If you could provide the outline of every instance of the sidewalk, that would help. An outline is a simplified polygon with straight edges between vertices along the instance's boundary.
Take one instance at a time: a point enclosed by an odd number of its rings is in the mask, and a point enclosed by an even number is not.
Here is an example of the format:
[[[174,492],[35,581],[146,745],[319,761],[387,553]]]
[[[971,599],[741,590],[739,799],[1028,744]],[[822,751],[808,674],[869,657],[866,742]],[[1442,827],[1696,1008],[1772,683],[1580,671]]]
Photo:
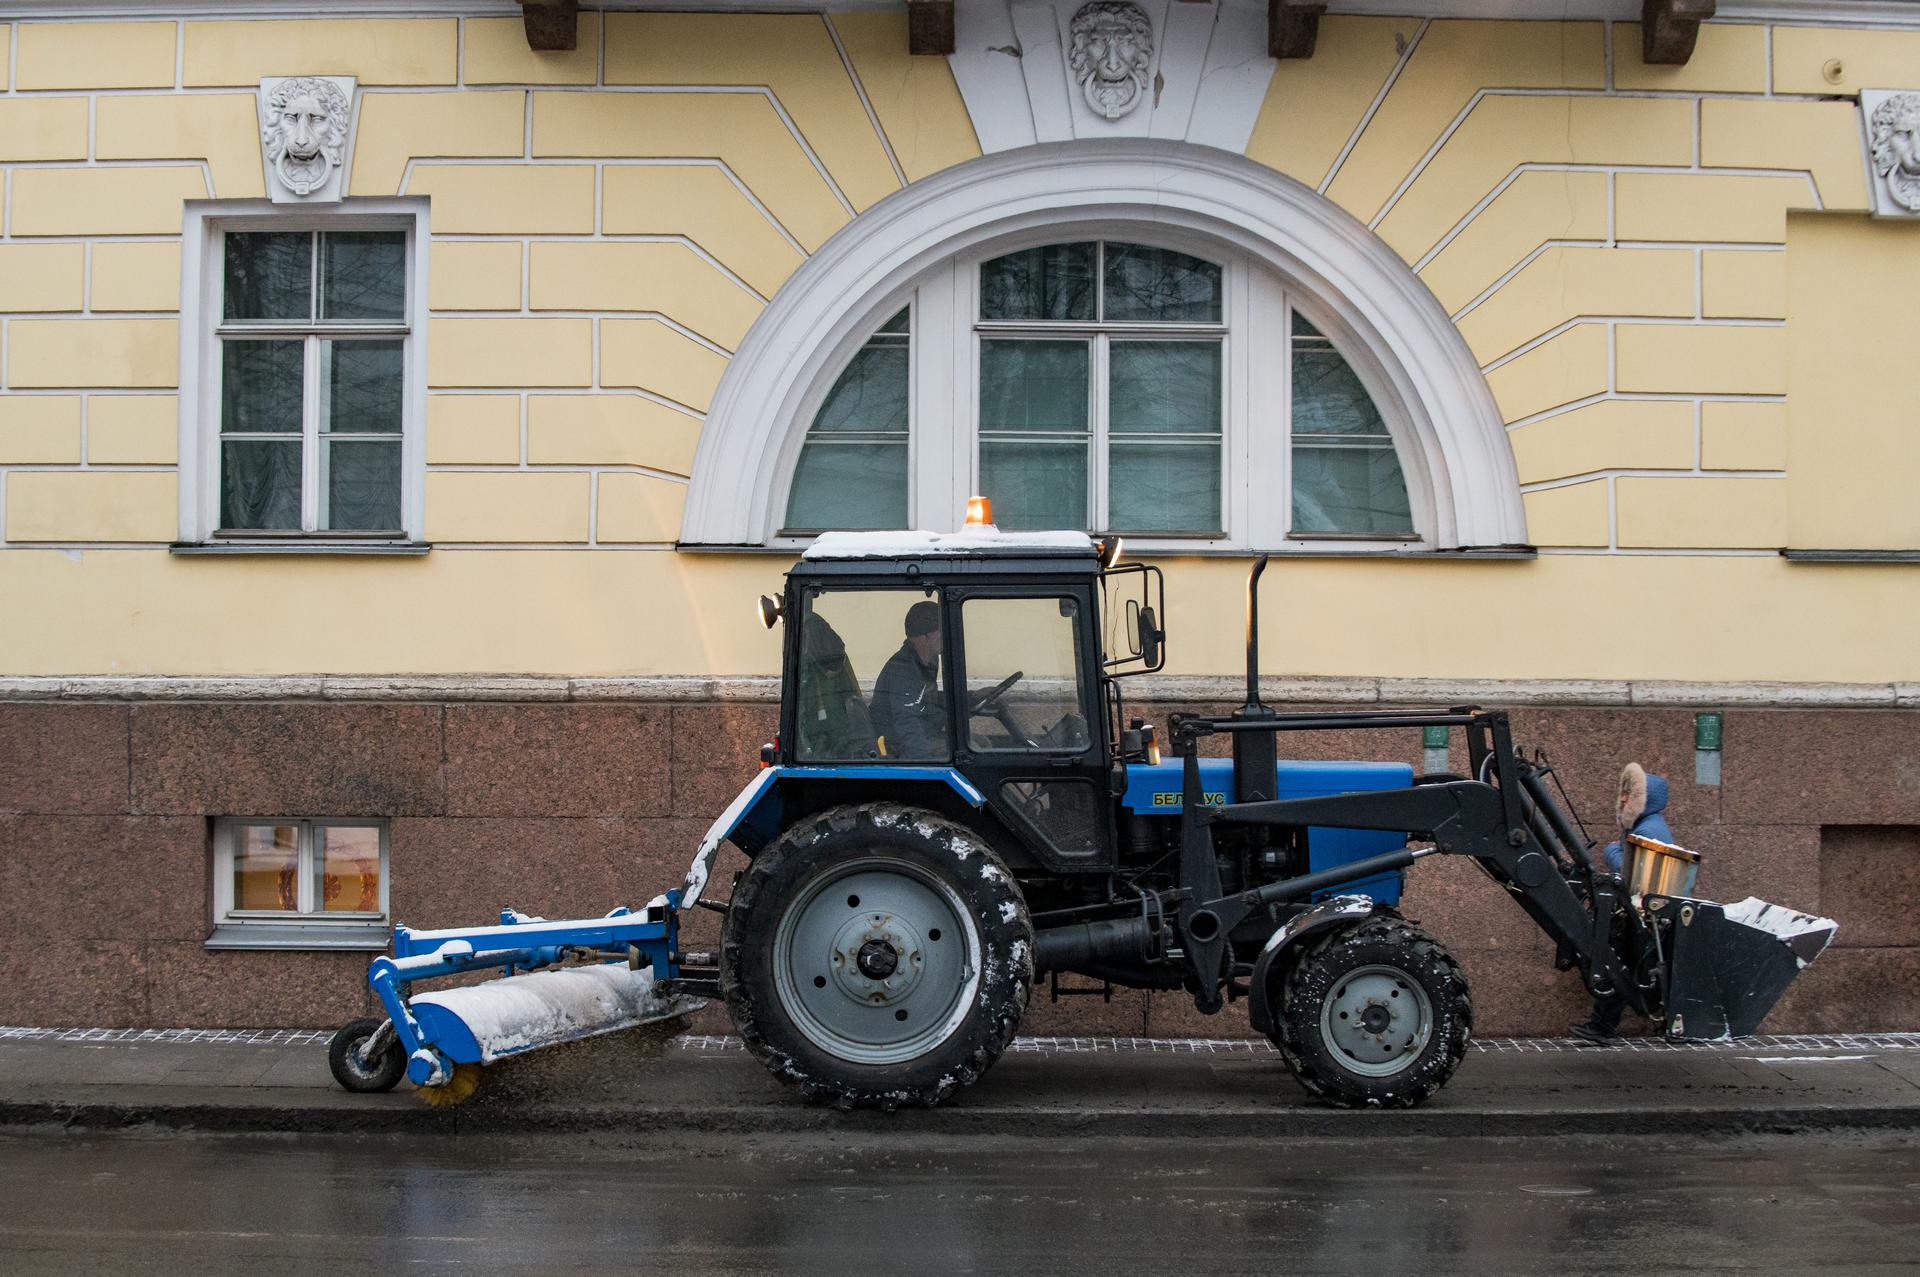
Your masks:
[[[980,1083],[934,1111],[848,1114],[806,1106],[778,1084],[732,1038],[684,1036],[663,1041],[642,1030],[552,1049],[489,1068],[477,1095],[456,1110],[431,1110],[400,1088],[387,1095],[350,1095],[331,1083],[326,1064],[326,1031],[42,1030],[0,1028],[0,1125],[306,1132],[785,1132],[834,1128],[951,1134],[1398,1137],[1770,1132],[1812,1128],[1920,1129],[1920,1033],[1755,1038],[1707,1046],[1639,1039],[1597,1049],[1559,1040],[1477,1040],[1454,1080],[1435,1098],[1412,1112],[1356,1112],[1327,1109],[1309,1100],[1264,1041],[1022,1038]]]

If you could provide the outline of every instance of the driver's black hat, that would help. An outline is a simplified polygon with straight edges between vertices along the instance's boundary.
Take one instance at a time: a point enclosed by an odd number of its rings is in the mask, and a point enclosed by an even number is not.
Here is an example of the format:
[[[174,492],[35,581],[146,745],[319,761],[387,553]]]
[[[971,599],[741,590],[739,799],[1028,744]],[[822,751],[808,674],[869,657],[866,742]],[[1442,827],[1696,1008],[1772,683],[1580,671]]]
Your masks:
[[[936,602],[926,600],[914,604],[906,613],[904,626],[906,636],[912,638],[937,631],[940,627],[940,608]]]

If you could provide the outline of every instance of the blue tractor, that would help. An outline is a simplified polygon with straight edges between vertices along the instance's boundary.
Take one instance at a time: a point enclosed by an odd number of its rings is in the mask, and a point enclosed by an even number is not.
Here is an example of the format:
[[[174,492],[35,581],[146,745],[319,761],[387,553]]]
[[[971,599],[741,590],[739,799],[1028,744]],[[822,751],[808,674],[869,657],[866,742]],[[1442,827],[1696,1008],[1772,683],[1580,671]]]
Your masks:
[[[683,885],[638,912],[563,924],[503,913],[501,925],[468,932],[396,932],[395,956],[376,960],[372,978],[391,1017],[350,1026],[334,1044],[336,1076],[355,1090],[391,1086],[404,1070],[426,1091],[458,1087],[462,1069],[520,1050],[668,1013],[675,998],[721,997],[746,1047],[809,1100],[858,1109],[933,1105],[982,1076],[1013,1039],[1037,986],[1072,976],[1110,986],[1184,992],[1206,1014],[1240,998],[1303,1086],[1335,1106],[1407,1107],[1432,1096],[1462,1063],[1473,1010],[1462,968],[1438,941],[1397,912],[1405,867],[1425,855],[1468,855],[1557,942],[1560,964],[1684,1038],[1749,1033],[1832,934],[1833,923],[1754,902],[1724,908],[1637,872],[1611,873],[1547,786],[1550,771],[1515,748],[1504,713],[1469,708],[1279,714],[1259,701],[1255,564],[1248,588],[1246,700],[1229,714],[1173,716],[1164,761],[1154,728],[1126,713],[1125,677],[1163,667],[1161,576],[1152,566],[1114,563],[1119,546],[1077,533],[1000,533],[987,526],[954,533],[842,533],[819,536],[759,613],[785,629],[780,727],[758,774],[708,830]],[[1288,732],[1414,728],[1464,732],[1468,775],[1418,775],[1402,764],[1281,760],[1277,743]],[[725,915],[717,953],[683,952],[676,919],[696,906]],[[409,983],[482,965],[505,966],[510,979],[409,999]],[[749,858],[726,889],[711,879],[725,841]]]

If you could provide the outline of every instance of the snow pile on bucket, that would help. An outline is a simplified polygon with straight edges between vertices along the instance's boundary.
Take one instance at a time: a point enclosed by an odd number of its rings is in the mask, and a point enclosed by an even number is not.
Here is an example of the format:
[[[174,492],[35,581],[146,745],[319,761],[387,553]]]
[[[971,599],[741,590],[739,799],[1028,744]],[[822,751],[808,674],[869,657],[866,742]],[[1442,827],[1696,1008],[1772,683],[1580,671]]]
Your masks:
[[[1822,951],[1838,928],[1834,920],[1802,913],[1749,896],[1742,901],[1722,906],[1723,916],[1730,921],[1769,933],[1792,950],[1799,967],[1803,968]]]
[[[457,1017],[470,1029],[480,1048],[482,1063],[550,1044],[635,1027],[698,1009],[703,1003],[698,999],[657,993],[651,969],[631,970],[619,962],[536,972],[488,981],[478,985],[416,994],[411,1003],[435,1005]]]

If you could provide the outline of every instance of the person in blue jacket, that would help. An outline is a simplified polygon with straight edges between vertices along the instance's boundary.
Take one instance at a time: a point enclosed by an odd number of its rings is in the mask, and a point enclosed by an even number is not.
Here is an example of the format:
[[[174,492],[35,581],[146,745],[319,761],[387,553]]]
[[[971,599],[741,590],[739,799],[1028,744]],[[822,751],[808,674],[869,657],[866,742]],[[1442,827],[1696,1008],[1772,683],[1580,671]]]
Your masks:
[[[1622,772],[1618,802],[1617,818],[1623,839],[1606,845],[1604,855],[1607,868],[1617,876],[1625,876],[1625,837],[1633,835],[1669,844],[1676,841],[1664,815],[1669,796],[1669,787],[1665,776],[1647,774],[1638,763],[1628,763]],[[1591,1043],[1604,1043],[1615,1037],[1626,1005],[1624,997],[1617,993],[1596,998],[1588,1021],[1569,1026],[1573,1037]]]

